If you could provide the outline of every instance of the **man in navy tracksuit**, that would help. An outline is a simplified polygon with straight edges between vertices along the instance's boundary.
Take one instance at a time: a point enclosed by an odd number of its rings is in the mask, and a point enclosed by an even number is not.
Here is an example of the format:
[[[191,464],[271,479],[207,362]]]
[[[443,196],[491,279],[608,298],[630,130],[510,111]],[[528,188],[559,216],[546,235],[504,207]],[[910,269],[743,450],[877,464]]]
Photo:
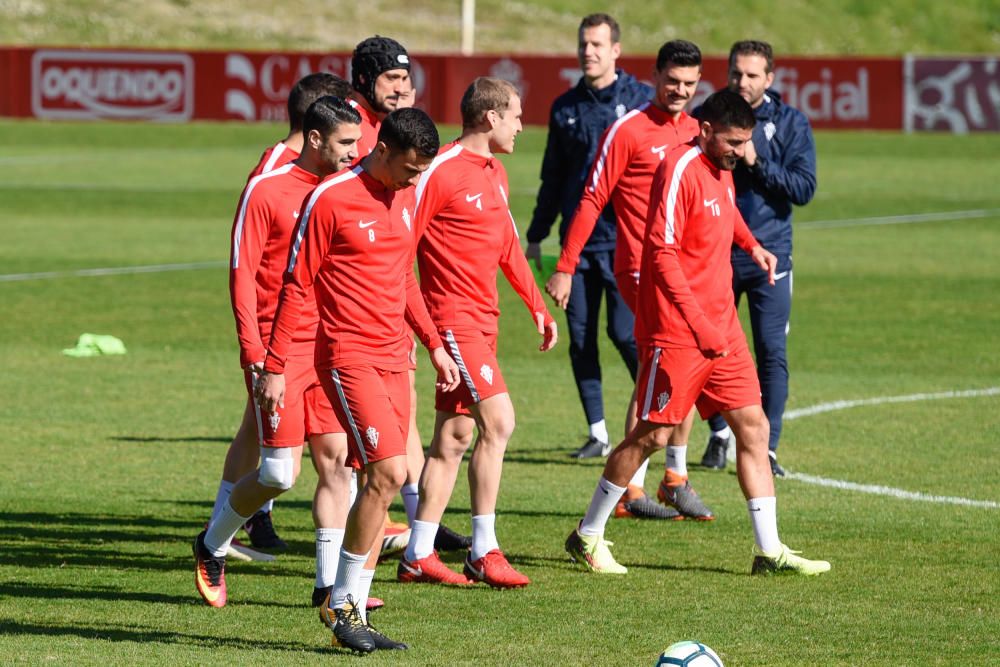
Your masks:
[[[775,287],[768,286],[767,277],[742,250],[734,247],[732,254],[734,294],[737,302],[744,293],[747,298],[764,410],[770,423],[769,449],[772,472],[779,477],[785,474],[776,457],[788,389],[788,372],[786,348],[792,293],[792,205],[804,205],[812,199],[816,189],[816,168],[815,147],[810,124],[804,114],[782,103],[779,95],[769,89],[774,77],[772,47],[765,42],[751,40],[734,43],[729,56],[729,88],[744,97],[754,110],[757,122],[742,162],[733,173],[739,209],[754,235],[765,248],[778,257]],[[702,461],[703,466],[722,469],[726,464],[726,453],[730,432],[723,419],[717,415],[710,420],[712,433]]]
[[[551,110],[548,137],[536,206],[527,235],[526,255],[542,269],[540,242],[548,236],[557,215],[561,215],[560,242],[582,196],[585,181],[598,149],[600,136],[615,120],[652,97],[652,89],[614,66],[620,52],[620,30],[616,21],[606,14],[593,14],[584,18],[579,27],[579,58],[583,75],[578,84],[555,100]],[[610,203],[602,214],[581,256],[580,263],[573,277],[572,290],[566,309],[570,341],[569,350],[573,372],[590,430],[590,437],[573,455],[578,458],[606,456],[610,450],[604,411],[598,349],[599,314],[602,297],[607,300],[608,334],[624,360],[634,381],[637,368],[637,352],[633,331],[635,319],[618,292],[613,272],[616,224]]]

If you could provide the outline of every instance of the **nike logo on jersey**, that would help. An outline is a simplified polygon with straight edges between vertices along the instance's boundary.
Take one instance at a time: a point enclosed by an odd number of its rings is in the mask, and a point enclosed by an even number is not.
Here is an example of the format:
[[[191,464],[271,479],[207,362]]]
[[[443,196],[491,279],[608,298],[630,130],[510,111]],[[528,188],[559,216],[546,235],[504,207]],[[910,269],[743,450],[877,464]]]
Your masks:
[[[717,201],[717,198],[714,198],[710,200],[703,200],[704,206],[706,207],[710,207],[714,205]]]
[[[373,220],[369,221],[359,221],[359,226],[362,230],[369,227],[377,222],[377,220]]]
[[[788,276],[789,272],[790,271],[784,271],[786,272],[776,273],[774,277],[775,281],[782,279]]]
[[[664,159],[665,155],[665,150],[670,144],[665,144],[661,146],[655,146],[651,147],[651,151],[653,154],[657,154],[660,160]]]
[[[466,194],[465,197],[466,201],[469,203],[475,202],[477,210],[482,211],[482,207],[481,200],[482,193],[478,193],[474,195]]]
[[[718,198],[714,198],[710,200],[704,198],[703,202],[705,207],[710,209],[714,217],[721,217],[721,208],[717,202]]]

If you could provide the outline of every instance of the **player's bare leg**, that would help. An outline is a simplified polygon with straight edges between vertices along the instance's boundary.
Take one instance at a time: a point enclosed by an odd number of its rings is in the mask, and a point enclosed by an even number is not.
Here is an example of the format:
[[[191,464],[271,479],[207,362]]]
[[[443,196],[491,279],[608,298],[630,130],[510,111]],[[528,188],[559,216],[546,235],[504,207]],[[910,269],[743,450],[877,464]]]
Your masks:
[[[773,478],[768,453],[769,422],[760,404],[721,413],[735,433],[737,450],[737,476],[746,501],[755,539],[754,557],[751,574],[768,574],[786,572],[814,575],[829,571],[829,562],[803,558],[783,544],[778,535],[776,515],[776,501]]]
[[[628,570],[615,561],[608,548],[611,543],[603,539],[604,529],[627,485],[641,465],[654,453],[666,447],[675,425],[665,425],[639,420],[636,426],[610,454],[585,516],[579,525],[567,538],[565,546],[572,559],[594,572],[614,574],[624,574]]]
[[[440,522],[454,488],[463,456],[471,444],[476,420],[466,415],[437,411],[434,436],[428,451],[419,485],[419,503],[412,526],[411,540],[397,569],[397,579],[404,582],[442,583],[456,585],[466,585],[471,583],[466,577],[449,569],[438,557],[435,544]]]
[[[336,433],[310,436],[309,441],[313,464],[318,476],[312,507],[312,512],[316,534],[316,578],[312,601],[313,606],[321,605],[335,580],[337,566],[344,535],[348,511],[352,471],[346,464],[348,448],[346,434]]]

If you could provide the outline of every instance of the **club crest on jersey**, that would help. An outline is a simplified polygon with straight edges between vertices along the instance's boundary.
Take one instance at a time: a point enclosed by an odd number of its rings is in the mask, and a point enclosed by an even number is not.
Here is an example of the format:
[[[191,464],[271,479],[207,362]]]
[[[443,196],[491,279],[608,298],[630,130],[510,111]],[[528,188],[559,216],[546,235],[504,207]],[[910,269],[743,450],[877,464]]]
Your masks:
[[[658,395],[657,400],[658,406],[658,410],[661,411],[665,408],[669,401],[670,396],[668,392],[664,391]]]
[[[366,430],[366,438],[371,446],[374,448],[377,448],[379,437],[379,433],[373,426],[369,426]]]
[[[615,106],[615,112],[617,117],[620,118],[625,114],[627,110],[625,104],[620,103]]]
[[[487,383],[492,386],[493,380],[493,370],[488,364],[483,364],[480,370],[480,374]]]
[[[402,219],[408,230],[411,230],[411,218],[408,210],[405,206],[402,210]]]
[[[280,416],[277,412],[273,412],[268,416],[269,424],[273,433],[278,429],[280,421]]]

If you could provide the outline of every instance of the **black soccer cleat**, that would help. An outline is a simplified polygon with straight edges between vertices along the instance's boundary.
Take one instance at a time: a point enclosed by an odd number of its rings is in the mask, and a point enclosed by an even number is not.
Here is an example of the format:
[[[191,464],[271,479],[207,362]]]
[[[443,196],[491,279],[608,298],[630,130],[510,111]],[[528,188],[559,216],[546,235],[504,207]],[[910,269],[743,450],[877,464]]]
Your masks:
[[[729,444],[729,439],[711,435],[707,443],[706,448],[700,463],[701,467],[718,470],[725,470],[727,461],[727,452]]]
[[[277,535],[273,526],[271,512],[258,511],[245,523],[244,528],[249,535],[252,546],[258,549],[263,549],[275,551],[283,551],[287,550],[287,544]]]
[[[375,628],[368,622],[367,629],[377,650],[406,650],[410,647],[406,643],[394,641]]]
[[[460,551],[469,549],[472,544],[472,540],[471,536],[462,535],[450,529],[444,525],[440,524],[434,540],[434,547],[436,551]]]
[[[376,650],[376,645],[351,596],[348,596],[344,605],[335,609],[330,608],[329,594],[321,607],[319,612],[320,618],[333,634],[332,645],[342,647],[360,653],[370,653]]]
[[[601,441],[595,437],[591,436],[581,447],[570,455],[572,458],[581,459],[607,457],[611,451],[611,447],[609,443]]]

